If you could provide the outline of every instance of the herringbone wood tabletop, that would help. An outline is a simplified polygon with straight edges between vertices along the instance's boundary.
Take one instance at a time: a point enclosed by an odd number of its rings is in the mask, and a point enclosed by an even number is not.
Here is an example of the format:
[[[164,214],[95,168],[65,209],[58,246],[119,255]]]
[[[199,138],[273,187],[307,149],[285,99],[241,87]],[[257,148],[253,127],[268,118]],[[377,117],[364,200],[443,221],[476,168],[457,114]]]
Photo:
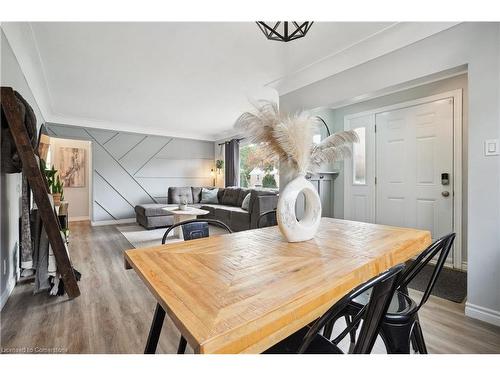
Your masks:
[[[298,243],[287,243],[276,227],[271,227],[148,248],[128,250],[125,254],[126,261],[133,267],[197,353],[259,353],[320,316],[347,292],[383,271],[416,255],[430,244],[431,239],[429,231],[393,227],[327,218],[323,218],[319,231],[314,240]]]

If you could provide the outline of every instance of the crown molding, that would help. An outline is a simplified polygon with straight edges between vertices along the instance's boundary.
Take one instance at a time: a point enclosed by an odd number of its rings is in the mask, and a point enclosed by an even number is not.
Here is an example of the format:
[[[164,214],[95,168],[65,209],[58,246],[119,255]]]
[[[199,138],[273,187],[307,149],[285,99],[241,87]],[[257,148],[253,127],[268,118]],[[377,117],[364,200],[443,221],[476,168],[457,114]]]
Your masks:
[[[230,140],[234,138],[237,138],[242,137],[241,131],[239,131],[233,127],[225,131],[215,134],[215,141],[220,142],[222,142]]]
[[[147,126],[130,123],[117,122],[80,117],[68,116],[57,114],[53,114],[45,121],[56,125],[58,124],[78,127],[82,127],[105,130],[144,134],[169,137],[208,141],[214,142],[217,138],[212,133],[188,132],[167,130],[160,127]]]
[[[281,96],[328,77],[362,64],[376,58],[407,46],[459,24],[458,22],[406,22],[404,23],[396,23],[368,37],[363,39],[340,51],[336,52],[292,73],[268,83],[266,86],[276,89]]]

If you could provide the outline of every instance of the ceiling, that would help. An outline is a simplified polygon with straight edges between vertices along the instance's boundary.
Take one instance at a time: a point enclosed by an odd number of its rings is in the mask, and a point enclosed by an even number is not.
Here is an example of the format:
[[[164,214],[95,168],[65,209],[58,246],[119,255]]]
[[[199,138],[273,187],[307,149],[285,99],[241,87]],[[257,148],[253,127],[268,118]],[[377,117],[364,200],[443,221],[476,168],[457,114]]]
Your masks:
[[[70,124],[211,140],[220,138],[230,130],[239,115],[250,108],[250,101],[258,99],[278,100],[278,91],[269,84],[282,81],[316,64],[394,27],[395,23],[315,23],[305,38],[286,43],[268,41],[253,22],[232,23],[168,23],[32,23],[23,25],[25,32],[29,28],[40,66],[24,67],[28,62],[19,63],[44,87],[42,91],[47,97],[46,120]],[[16,41],[6,33],[11,45]],[[37,64],[31,53],[31,65]]]

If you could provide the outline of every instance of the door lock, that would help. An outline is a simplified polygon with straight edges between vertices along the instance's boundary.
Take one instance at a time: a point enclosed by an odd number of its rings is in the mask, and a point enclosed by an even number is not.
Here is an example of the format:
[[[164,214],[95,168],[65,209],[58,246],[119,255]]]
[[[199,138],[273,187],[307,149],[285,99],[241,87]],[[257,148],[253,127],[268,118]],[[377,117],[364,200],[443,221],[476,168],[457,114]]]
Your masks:
[[[449,173],[442,173],[441,176],[441,181],[442,185],[449,185],[450,181],[449,180]]]
[[[443,197],[448,197],[450,195],[449,191],[442,191],[442,193],[441,193]]]

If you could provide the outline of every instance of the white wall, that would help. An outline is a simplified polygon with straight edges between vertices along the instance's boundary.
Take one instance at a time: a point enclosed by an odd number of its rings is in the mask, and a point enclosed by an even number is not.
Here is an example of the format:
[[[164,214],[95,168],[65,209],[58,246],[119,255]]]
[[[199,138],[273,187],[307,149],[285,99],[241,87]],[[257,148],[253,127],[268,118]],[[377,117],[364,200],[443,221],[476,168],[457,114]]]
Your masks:
[[[51,153],[52,156],[51,161],[55,168],[55,169],[60,170],[60,165],[59,152],[60,148],[68,147],[73,148],[80,148],[85,150],[85,187],[64,187],[64,199],[69,203],[68,212],[70,221],[81,220],[89,220],[89,195],[91,180],[90,182],[89,165],[91,151],[90,142],[77,140],[50,137]]]
[[[468,169],[468,242],[468,296],[466,314],[495,324],[500,325],[500,219],[500,156],[484,157],[483,141],[487,139],[500,137],[500,25],[496,23],[463,23],[411,45],[335,75],[326,78],[280,97],[280,108],[289,111],[335,105],[352,99],[365,97],[389,87],[398,85],[461,66],[467,65],[469,97],[469,124],[467,165]]]
[[[19,237],[18,222],[20,214],[20,201],[21,181],[20,174],[2,174],[0,186],[1,233],[0,264],[0,308],[3,307],[15,284],[18,273],[18,268],[19,260],[18,255]],[[0,78],[1,86],[10,86],[20,93],[31,105],[35,112],[38,127],[44,121],[36,102],[9,44],[2,30],[1,33],[1,73]]]

